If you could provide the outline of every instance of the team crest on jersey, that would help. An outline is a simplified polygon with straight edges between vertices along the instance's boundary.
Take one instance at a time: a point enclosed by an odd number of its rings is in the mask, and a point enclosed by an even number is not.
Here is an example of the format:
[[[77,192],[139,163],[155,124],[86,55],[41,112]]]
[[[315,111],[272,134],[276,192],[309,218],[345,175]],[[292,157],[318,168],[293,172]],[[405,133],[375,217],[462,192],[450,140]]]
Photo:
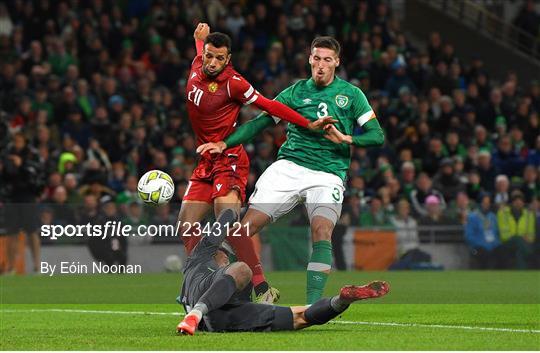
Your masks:
[[[335,100],[336,103],[338,107],[343,108],[347,105],[349,100],[347,96],[343,95],[336,95]]]
[[[218,88],[218,84],[215,82],[213,82],[209,84],[208,88],[209,92],[214,93],[216,92]]]

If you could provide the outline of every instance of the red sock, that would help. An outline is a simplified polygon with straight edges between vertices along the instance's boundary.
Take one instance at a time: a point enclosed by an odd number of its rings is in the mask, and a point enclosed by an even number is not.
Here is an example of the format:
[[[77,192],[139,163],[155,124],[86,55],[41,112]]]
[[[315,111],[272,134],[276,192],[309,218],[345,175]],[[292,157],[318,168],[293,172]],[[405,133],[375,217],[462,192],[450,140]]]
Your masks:
[[[227,240],[234,250],[239,261],[243,261],[249,266],[253,273],[252,282],[255,287],[266,280],[263,271],[263,269],[258,256],[255,249],[252,239],[246,235],[243,231],[241,236],[231,236],[227,237]]]
[[[183,243],[184,243],[186,254],[188,256],[190,255],[192,251],[201,239],[201,237],[200,236],[196,236],[185,234],[182,238]]]

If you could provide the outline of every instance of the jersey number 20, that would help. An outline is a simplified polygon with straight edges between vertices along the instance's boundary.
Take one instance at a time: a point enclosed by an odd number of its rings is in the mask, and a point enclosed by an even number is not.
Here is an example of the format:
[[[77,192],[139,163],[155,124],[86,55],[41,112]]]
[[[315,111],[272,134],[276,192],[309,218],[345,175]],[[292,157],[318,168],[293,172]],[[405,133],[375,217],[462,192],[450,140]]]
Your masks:
[[[192,85],[192,90],[188,92],[187,99],[192,102],[197,106],[199,106],[201,98],[204,92],[200,89],[198,88],[194,85]]]

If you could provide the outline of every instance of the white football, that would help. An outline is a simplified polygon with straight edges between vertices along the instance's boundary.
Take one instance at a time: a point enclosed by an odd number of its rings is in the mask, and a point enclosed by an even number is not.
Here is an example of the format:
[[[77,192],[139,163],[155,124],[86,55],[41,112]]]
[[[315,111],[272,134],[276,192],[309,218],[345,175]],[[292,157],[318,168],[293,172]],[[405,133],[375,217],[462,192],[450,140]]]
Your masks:
[[[169,202],[174,194],[174,183],[171,177],[165,172],[158,170],[151,170],[146,173],[139,179],[137,188],[139,197],[146,203],[148,203],[157,205]]]

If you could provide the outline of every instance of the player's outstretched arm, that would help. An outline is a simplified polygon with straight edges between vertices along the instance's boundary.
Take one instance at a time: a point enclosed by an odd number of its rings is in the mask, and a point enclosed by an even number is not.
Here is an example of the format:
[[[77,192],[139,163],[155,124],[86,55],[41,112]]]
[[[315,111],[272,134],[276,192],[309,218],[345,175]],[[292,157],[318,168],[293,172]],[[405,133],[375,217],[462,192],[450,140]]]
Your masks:
[[[342,133],[333,125],[329,125],[325,127],[325,138],[337,144],[345,143],[354,145],[360,147],[379,146],[384,143],[384,133],[376,118],[371,119],[362,126],[363,132],[361,135],[356,136],[346,135]]]
[[[218,154],[223,152],[226,148],[235,146],[249,142],[254,137],[265,129],[275,124],[274,120],[266,114],[262,113],[255,118],[243,124],[234,132],[224,140],[226,141],[212,142],[201,145],[197,149],[197,153],[202,154],[208,152],[212,154]]]
[[[312,122],[301,115],[286,105],[278,101],[269,99],[261,95],[252,103],[259,108],[265,111],[271,115],[277,117],[294,124],[312,130],[323,130],[328,124],[332,124],[338,121],[330,117],[324,117]]]
[[[210,28],[208,24],[206,23],[199,23],[196,28],[193,35],[195,40],[196,46],[197,56],[202,54],[203,49],[204,45],[204,42],[206,38],[210,32]]]

